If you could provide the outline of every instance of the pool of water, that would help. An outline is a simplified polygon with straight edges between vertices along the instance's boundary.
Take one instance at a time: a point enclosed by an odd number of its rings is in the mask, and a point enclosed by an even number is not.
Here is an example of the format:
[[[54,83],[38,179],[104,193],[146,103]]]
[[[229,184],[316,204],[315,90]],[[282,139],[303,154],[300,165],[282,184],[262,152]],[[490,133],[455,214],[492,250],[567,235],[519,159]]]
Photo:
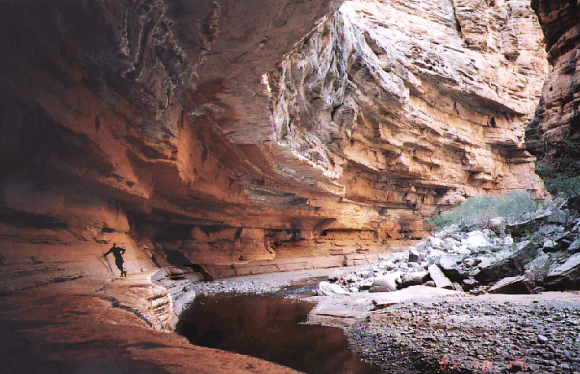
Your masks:
[[[360,374],[383,373],[377,368],[363,362],[349,349],[342,329],[337,328],[302,324],[315,304],[288,298],[253,295],[216,295],[197,299],[182,315],[176,330],[188,339],[192,344],[245,354],[281,364],[306,373],[339,373]]]

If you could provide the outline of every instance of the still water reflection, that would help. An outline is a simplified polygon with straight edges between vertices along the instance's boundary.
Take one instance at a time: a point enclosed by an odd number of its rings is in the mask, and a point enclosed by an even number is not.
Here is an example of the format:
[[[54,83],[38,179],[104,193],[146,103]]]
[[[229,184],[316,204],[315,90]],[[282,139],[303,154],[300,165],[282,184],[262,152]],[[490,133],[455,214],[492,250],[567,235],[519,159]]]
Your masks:
[[[189,339],[192,344],[230,351],[257,357],[284,365],[306,373],[366,373],[382,373],[379,369],[360,361],[348,347],[342,329],[336,328],[301,324],[306,318],[309,311],[315,306],[311,303],[276,297],[269,297],[254,295],[232,296],[219,295],[197,299],[193,305],[183,313],[176,330]]]

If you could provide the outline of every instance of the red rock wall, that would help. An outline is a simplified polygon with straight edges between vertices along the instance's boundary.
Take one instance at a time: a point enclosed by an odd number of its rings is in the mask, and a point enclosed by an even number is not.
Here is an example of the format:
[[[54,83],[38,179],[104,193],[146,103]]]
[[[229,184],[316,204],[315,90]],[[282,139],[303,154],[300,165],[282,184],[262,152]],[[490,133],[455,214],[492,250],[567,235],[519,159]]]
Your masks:
[[[296,45],[305,45],[304,36],[322,27],[339,5],[331,0],[301,2],[216,0],[172,1],[154,0],[126,1],[101,1],[3,2],[0,6],[0,115],[0,216],[2,239],[13,244],[0,250],[3,266],[29,266],[38,261],[53,266],[111,273],[98,257],[116,240],[129,248],[128,269],[134,271],[160,264],[203,264],[217,276],[367,262],[383,251],[395,250],[428,234],[422,217],[438,204],[447,204],[437,182],[423,173],[425,152],[414,157],[390,144],[391,153],[380,153],[370,133],[378,130],[386,140],[388,127],[378,128],[373,124],[376,107],[360,113],[356,119],[362,133],[353,132],[352,146],[342,148],[347,160],[341,175],[312,161],[312,145],[333,143],[320,134],[303,132],[308,145],[303,156],[282,140],[274,121],[277,103],[274,91],[268,90],[267,73],[285,69],[283,61]],[[498,139],[486,152],[501,160],[522,153],[512,166],[497,169],[507,177],[503,182],[473,175],[477,189],[464,189],[461,183],[442,181],[444,192],[452,190],[460,198],[478,191],[489,191],[520,174],[525,181],[530,160],[512,137],[477,128]],[[517,124],[524,114],[519,106],[498,122],[500,128]],[[395,158],[391,172],[397,176],[396,186],[384,180],[385,155]],[[460,125],[485,122],[487,111]],[[457,167],[461,176],[471,177],[475,169]],[[475,150],[463,151],[459,141],[457,152],[476,155]],[[350,118],[347,110],[336,112],[338,117]],[[468,106],[457,109],[470,117]],[[331,147],[319,149],[323,158]],[[412,182],[420,176],[429,183]]]
[[[574,175],[578,175],[580,168],[577,163],[580,158],[580,152],[577,145],[580,141],[580,7],[579,1],[535,0],[531,4],[537,14],[545,36],[548,59],[552,66],[551,70],[546,79],[541,98],[535,117],[528,126],[526,132],[526,139],[529,149],[542,160],[542,170],[547,177],[552,177],[560,171]]]

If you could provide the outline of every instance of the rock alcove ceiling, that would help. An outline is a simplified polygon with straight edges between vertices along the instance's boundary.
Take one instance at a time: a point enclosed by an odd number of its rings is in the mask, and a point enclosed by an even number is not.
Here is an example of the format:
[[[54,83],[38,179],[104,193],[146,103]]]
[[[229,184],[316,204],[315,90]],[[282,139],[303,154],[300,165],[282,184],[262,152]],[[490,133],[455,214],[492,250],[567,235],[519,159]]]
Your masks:
[[[523,189],[544,195],[542,182],[533,172],[534,160],[524,145],[524,127],[533,117],[548,69],[543,34],[532,6],[526,1],[329,1],[292,2],[273,0],[118,1],[2,2],[1,6],[0,61],[0,156],[1,180],[0,231],[3,242],[0,259],[6,275],[18,268],[29,272],[26,282],[33,284],[86,274],[110,274],[106,264],[96,260],[115,240],[128,248],[127,267],[130,273],[166,264],[200,264],[216,278],[240,274],[365,263],[383,251],[394,251],[427,236],[424,216],[476,194]]]

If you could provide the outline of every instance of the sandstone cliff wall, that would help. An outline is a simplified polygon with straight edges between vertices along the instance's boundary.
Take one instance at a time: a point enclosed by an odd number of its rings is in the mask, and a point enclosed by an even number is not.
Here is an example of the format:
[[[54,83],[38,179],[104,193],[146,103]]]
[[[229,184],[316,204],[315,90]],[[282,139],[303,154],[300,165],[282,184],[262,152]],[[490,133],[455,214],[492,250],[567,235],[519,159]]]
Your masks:
[[[531,173],[532,159],[523,147],[523,127],[535,105],[546,69],[539,26],[530,7],[523,1],[497,1],[483,5],[475,1],[419,2],[364,1],[340,3],[328,0],[303,2],[214,0],[210,1],[119,0],[102,2],[29,2],[0,4],[0,67],[1,143],[0,147],[2,239],[14,244],[1,250],[2,266],[30,266],[35,229],[54,236],[53,246],[35,248],[34,261],[50,262],[56,252],[60,263],[95,264],[95,256],[119,237],[132,250],[134,271],[160,264],[203,264],[216,276],[365,262],[382,250],[394,250],[427,234],[422,217],[437,207],[454,203],[472,194],[522,188],[542,192],[541,182]],[[94,249],[86,250],[61,238],[71,236]]]
[[[532,5],[539,18],[545,36],[548,59],[552,68],[546,79],[541,98],[535,116],[526,129],[526,139],[529,149],[542,160],[539,172],[547,178],[556,178],[561,174],[567,177],[576,177],[580,172],[580,167],[577,163],[580,158],[580,152],[578,146],[580,139],[580,22],[580,4],[576,1],[543,1],[533,0]]]

